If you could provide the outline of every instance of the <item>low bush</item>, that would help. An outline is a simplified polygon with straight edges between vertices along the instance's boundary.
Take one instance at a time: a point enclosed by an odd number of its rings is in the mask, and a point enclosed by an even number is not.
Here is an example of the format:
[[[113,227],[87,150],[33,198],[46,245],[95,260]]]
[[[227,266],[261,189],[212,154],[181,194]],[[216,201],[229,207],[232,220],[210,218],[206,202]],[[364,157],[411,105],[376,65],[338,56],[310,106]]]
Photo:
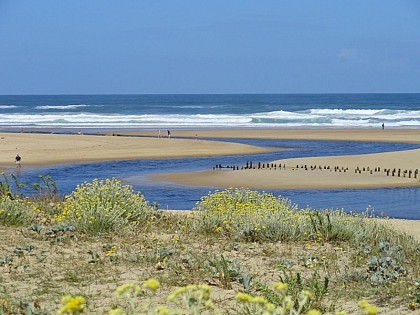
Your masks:
[[[7,225],[15,225],[15,226],[28,224],[35,218],[36,214],[31,208],[29,204],[26,200],[22,199],[11,199],[8,197],[0,197],[0,224]]]
[[[217,191],[201,198],[193,210],[199,214],[197,219],[193,223],[195,229],[208,232],[215,232],[230,235],[238,235],[250,240],[255,240],[261,238],[271,239],[277,237],[271,234],[271,228],[274,221],[277,229],[284,223],[284,218],[288,217],[296,211],[296,206],[292,205],[287,199],[280,198],[278,199],[271,194],[242,188],[235,189],[227,189],[223,191]],[[295,233],[289,229],[286,233]]]
[[[75,227],[78,231],[91,234],[116,230],[129,225],[136,225],[145,223],[152,214],[152,209],[148,204],[141,193],[135,193],[130,185],[122,185],[120,181],[116,179],[96,180],[76,186],[76,190],[66,197],[62,205],[61,214],[57,217],[58,221],[63,221],[68,223]]]

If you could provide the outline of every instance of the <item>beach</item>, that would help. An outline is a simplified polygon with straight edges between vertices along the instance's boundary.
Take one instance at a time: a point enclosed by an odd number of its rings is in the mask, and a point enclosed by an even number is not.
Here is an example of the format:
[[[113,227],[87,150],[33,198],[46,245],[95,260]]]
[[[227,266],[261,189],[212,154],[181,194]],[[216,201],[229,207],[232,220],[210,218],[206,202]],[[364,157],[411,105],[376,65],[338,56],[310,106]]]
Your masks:
[[[211,170],[199,172],[176,173],[152,175],[150,178],[154,180],[166,180],[188,185],[228,187],[244,187],[264,189],[274,188],[289,189],[313,189],[387,187],[420,186],[420,179],[415,170],[420,168],[420,149],[402,151],[361,155],[303,158],[298,158],[283,160],[269,161],[270,167],[259,168],[254,164],[253,169],[225,170]],[[418,143],[420,138],[420,130],[362,130],[358,129],[348,130],[333,130],[329,129],[317,130],[300,129],[296,130],[277,129],[273,130],[239,129],[235,130],[192,130],[176,131],[176,135],[180,137],[190,137],[196,134],[204,137],[292,139],[307,140],[332,140],[402,142]],[[133,134],[145,136],[149,134],[148,132],[137,132]],[[239,169],[245,165],[238,165]],[[275,169],[271,165],[276,164]]]
[[[355,129],[340,130],[326,129],[321,130],[303,129],[292,130],[288,129],[229,129],[215,130],[173,130],[171,138],[164,137],[158,138],[156,132],[146,131],[115,132],[103,135],[18,133],[0,133],[1,150],[0,155],[0,164],[5,168],[13,166],[15,154],[22,156],[22,165],[38,165],[103,161],[226,155],[236,155],[269,152],[275,150],[231,142],[202,140],[201,138],[252,138],[330,140],[404,142],[416,143],[420,142],[420,130],[411,130],[397,129],[393,130]],[[402,151],[359,155],[299,158],[271,161],[263,168],[254,164],[253,169],[225,170],[209,170],[198,172],[190,172],[163,174],[150,175],[151,180],[170,181],[189,185],[227,187],[244,187],[264,189],[271,188],[289,189],[395,187],[420,185],[420,175],[416,172],[420,167],[420,149]],[[241,169],[245,165],[237,165]]]
[[[280,139],[303,140],[327,140],[364,141],[387,142],[397,142],[420,143],[420,129],[366,129],[339,129],[335,128],[331,129],[290,129],[278,128],[274,129],[250,128],[233,128],[231,129],[207,129],[179,130],[173,131],[173,136],[177,137],[200,138],[239,138],[262,139]],[[121,131],[117,134],[125,135],[152,136],[156,135],[156,131]]]
[[[4,168],[9,168],[15,164],[14,159],[17,153],[22,157],[22,167],[29,166],[100,161],[125,160],[182,157],[195,157],[213,155],[243,154],[268,152],[272,149],[261,148],[247,145],[214,141],[160,138],[154,137],[135,137],[92,135],[24,133],[0,133],[0,165]]]

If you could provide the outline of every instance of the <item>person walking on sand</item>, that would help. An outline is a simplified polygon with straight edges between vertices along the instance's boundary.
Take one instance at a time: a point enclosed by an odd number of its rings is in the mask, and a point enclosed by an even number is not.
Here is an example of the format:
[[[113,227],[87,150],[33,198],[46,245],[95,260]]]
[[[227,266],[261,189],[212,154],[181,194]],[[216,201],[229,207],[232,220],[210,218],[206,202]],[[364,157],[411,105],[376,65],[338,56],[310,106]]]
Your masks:
[[[382,124],[382,129],[383,131],[385,126],[383,122]]]
[[[21,158],[19,154],[17,154],[15,158],[16,163],[16,167],[19,168],[21,167]]]
[[[170,130],[167,130],[168,139],[169,138],[170,138],[171,135]]]

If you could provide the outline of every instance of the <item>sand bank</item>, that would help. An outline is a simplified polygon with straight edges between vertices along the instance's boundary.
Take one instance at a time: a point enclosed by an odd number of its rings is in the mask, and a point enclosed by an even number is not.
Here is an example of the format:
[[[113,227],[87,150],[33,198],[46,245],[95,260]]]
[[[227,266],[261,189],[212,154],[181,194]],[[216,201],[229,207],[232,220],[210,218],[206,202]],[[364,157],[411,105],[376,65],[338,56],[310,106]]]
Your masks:
[[[420,186],[420,174],[413,174],[416,169],[420,170],[420,149],[406,151],[372,154],[347,156],[300,158],[272,161],[277,165],[276,169],[266,169],[224,170],[212,170],[200,172],[188,173],[154,174],[149,177],[153,180],[172,181],[182,184],[201,186],[234,187],[241,187],[265,189],[317,189],[350,188],[387,187]],[[401,170],[399,178],[398,170]],[[278,167],[281,163],[282,167]]]
[[[43,134],[29,133],[0,133],[0,165],[7,167],[14,166],[14,159],[17,152],[22,158],[22,165],[34,165],[111,160],[125,160],[151,158],[190,157],[198,156],[244,154],[266,152],[273,151],[268,149],[252,146],[232,143],[198,140],[177,139],[111,136]]]
[[[4,167],[13,167],[16,153],[22,155],[22,165],[33,165],[82,162],[109,160],[125,160],[149,158],[160,158],[239,154],[266,152],[271,150],[247,145],[223,142],[200,140],[200,136],[219,137],[223,136],[230,137],[276,138],[348,140],[392,141],[420,142],[420,130],[278,130],[244,129],[246,130],[211,130],[189,131],[173,130],[171,136],[193,136],[198,135],[198,139],[159,138],[152,132],[137,132],[136,134],[149,134],[155,137],[101,136],[22,133],[0,133],[0,164]],[[404,174],[404,170],[420,169],[420,150],[354,156],[293,159],[275,162],[287,165],[285,169],[266,170],[214,171],[188,173],[155,175],[151,177],[155,180],[167,180],[192,185],[229,187],[236,186],[255,188],[280,188],[287,189],[384,187],[411,186],[420,185],[419,176]],[[295,165],[319,166],[330,166],[330,170],[306,170]],[[401,169],[401,175],[388,176],[382,171],[386,169]],[[347,168],[346,172],[333,172],[332,167]],[[370,171],[355,173],[357,165],[360,169],[369,167]],[[381,172],[372,172],[377,167],[381,167]]]
[[[197,137],[212,138],[236,138],[265,139],[319,140],[334,140],[357,141],[392,142],[405,142],[420,143],[420,129],[387,129],[383,130],[379,129],[226,129],[218,129],[210,130],[175,130],[171,131],[173,137],[188,137],[193,138]],[[127,135],[156,136],[158,131],[132,131],[128,132],[117,132],[118,134]]]
[[[281,164],[286,167],[272,169],[222,170],[187,173],[157,174],[149,177],[153,180],[172,181],[182,184],[202,186],[233,187],[243,187],[265,189],[318,189],[388,187],[415,186],[420,186],[420,174],[415,174],[416,169],[420,171],[420,149],[404,151],[374,154],[328,157],[300,158],[272,161],[270,163]],[[279,132],[278,139],[283,137],[298,139],[357,140],[372,141],[387,141],[420,142],[420,130],[275,130],[270,133]],[[266,135],[265,131],[261,131],[262,138]],[[236,135],[237,130],[231,133]],[[250,131],[246,129],[245,134]]]

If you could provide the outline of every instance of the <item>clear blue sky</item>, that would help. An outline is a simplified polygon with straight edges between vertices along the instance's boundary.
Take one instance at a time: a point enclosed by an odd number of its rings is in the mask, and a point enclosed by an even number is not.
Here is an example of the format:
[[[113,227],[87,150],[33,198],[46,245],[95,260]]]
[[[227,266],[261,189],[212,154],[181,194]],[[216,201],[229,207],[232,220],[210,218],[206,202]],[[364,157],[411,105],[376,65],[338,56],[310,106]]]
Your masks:
[[[141,93],[317,93],[334,92],[420,92],[420,0],[271,0],[206,0],[0,0],[0,94],[80,94]]]

